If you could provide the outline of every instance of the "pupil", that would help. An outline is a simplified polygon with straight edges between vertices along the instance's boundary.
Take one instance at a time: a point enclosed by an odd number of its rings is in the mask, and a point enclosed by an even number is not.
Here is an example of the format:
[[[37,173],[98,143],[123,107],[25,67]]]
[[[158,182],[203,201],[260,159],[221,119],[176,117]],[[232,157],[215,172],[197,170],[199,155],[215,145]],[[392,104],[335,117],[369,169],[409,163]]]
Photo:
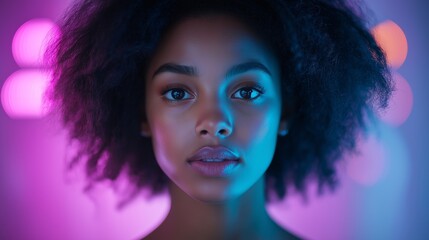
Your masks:
[[[182,99],[184,96],[184,91],[179,89],[174,89],[172,92],[172,97],[177,100]]]
[[[252,97],[251,96],[252,90],[250,89],[243,89],[240,91],[240,95],[244,98],[248,99]]]

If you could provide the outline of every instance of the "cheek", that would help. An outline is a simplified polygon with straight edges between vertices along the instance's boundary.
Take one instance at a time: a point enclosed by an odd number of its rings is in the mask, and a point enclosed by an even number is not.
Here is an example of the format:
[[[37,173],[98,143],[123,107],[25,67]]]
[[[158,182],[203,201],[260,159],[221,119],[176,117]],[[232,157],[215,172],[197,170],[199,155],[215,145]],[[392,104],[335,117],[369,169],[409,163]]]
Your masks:
[[[175,176],[180,169],[178,166],[186,161],[185,149],[190,146],[189,145],[192,129],[190,122],[173,113],[167,111],[156,111],[151,120],[152,139],[155,155],[158,163],[163,170],[170,178]],[[157,109],[161,110],[161,108]]]
[[[243,150],[243,154],[249,163],[248,167],[252,168],[254,173],[260,174],[260,171],[266,169],[271,162],[276,146],[278,126],[280,119],[280,108],[274,103],[266,106],[254,112],[250,115],[243,115],[242,118],[237,125],[237,133],[238,143]]]
[[[275,104],[272,105],[268,104],[260,108],[254,110],[245,114],[239,114],[236,118],[236,136],[241,146],[246,148],[255,147],[262,143],[266,144],[270,143],[275,145],[275,141],[279,123],[280,119],[280,111]]]

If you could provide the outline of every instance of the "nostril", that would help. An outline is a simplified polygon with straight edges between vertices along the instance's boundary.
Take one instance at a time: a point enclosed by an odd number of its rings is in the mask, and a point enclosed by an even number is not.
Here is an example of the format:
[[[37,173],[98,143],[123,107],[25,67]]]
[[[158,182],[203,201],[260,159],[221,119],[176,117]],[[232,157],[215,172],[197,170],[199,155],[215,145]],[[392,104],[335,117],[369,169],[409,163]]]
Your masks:
[[[218,132],[222,135],[223,135],[227,134],[227,130],[223,129],[222,129]]]
[[[222,129],[218,131],[218,135],[227,135],[229,131],[225,129]],[[210,133],[206,130],[201,130],[200,133],[202,135],[207,135]]]

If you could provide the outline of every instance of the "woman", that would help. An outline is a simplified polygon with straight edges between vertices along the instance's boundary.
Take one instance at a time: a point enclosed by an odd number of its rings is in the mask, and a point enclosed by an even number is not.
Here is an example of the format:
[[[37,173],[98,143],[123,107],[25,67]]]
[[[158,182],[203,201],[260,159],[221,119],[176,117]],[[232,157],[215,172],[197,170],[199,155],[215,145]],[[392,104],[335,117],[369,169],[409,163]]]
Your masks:
[[[115,180],[124,170],[137,189],[150,188],[154,195],[168,189],[171,199],[171,208],[167,217],[146,239],[294,239],[298,238],[272,221],[264,208],[271,192],[282,199],[291,185],[304,194],[307,180],[315,178],[321,188],[336,186],[335,164],[344,152],[353,150],[356,132],[364,127],[367,119],[375,108],[385,106],[392,88],[384,56],[365,26],[356,5],[346,1],[287,0],[223,1],[207,0],[201,1],[167,0],[163,1],[113,0],[104,1],[86,0],[77,3],[67,14],[62,26],[62,35],[53,46],[54,79],[51,97],[61,111],[63,122],[70,131],[70,138],[81,143],[80,152],[71,163],[84,159],[91,182],[107,179]]]

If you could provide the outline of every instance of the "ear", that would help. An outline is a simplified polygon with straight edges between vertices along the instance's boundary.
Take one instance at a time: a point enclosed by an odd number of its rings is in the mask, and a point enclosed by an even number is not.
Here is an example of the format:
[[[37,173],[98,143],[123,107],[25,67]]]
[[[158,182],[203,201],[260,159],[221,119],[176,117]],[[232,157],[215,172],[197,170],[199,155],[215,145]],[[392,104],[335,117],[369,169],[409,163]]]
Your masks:
[[[278,131],[278,135],[282,137],[286,136],[288,132],[288,122],[285,120],[283,118],[280,122]]]
[[[149,122],[143,121],[141,123],[140,129],[140,133],[142,137],[150,137],[152,135],[151,132],[150,127],[148,123]]]

